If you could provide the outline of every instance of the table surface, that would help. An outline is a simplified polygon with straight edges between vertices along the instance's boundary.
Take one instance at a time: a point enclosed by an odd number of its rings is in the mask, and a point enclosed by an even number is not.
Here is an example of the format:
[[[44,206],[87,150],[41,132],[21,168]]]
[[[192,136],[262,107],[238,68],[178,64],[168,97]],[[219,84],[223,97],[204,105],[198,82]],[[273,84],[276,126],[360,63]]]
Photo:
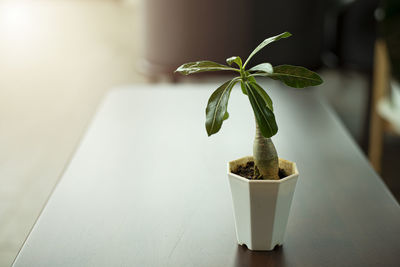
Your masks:
[[[228,108],[230,116],[218,134],[208,138],[204,126],[205,106],[215,84],[197,85],[188,84],[151,86],[137,85],[114,90],[108,95],[99,109],[80,145],[14,262],[15,266],[399,266],[400,260],[400,207],[336,117],[318,97],[314,89],[299,90],[282,88],[275,83],[264,83],[274,101],[279,131],[273,139],[280,157],[297,162],[300,174],[292,206],[283,247],[271,252],[252,252],[236,244],[232,204],[226,172],[227,161],[251,154],[254,134],[254,122],[251,107],[239,88],[234,88]]]

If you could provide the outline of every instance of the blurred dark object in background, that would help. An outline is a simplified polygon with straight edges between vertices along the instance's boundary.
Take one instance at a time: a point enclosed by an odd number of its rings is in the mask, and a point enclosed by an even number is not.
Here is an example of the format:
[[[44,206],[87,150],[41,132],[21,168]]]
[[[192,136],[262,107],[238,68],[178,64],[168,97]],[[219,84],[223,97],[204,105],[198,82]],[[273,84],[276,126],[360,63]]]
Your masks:
[[[375,10],[378,5],[378,0],[329,0],[325,1],[313,0],[304,1],[292,0],[269,1],[259,0],[222,0],[218,1],[208,0],[199,1],[177,0],[145,0],[145,7],[146,26],[145,33],[145,66],[149,67],[147,73],[153,73],[168,74],[184,62],[199,60],[207,58],[219,62],[224,62],[226,56],[237,55],[246,58],[251,50],[266,38],[287,31],[293,33],[292,37],[279,43],[279,45],[272,44],[256,56],[252,64],[263,61],[270,62],[275,65],[284,63],[304,66],[313,69],[323,66],[332,67],[343,67],[370,72],[372,68],[373,49],[376,33],[374,14]]]
[[[325,16],[324,45],[324,51],[322,55],[322,60],[325,66],[336,69],[345,75],[350,72],[357,72],[364,77],[367,82],[368,86],[362,90],[361,94],[365,96],[364,110],[358,120],[362,120],[361,135],[356,139],[365,154],[368,152],[372,87],[372,76],[375,42],[377,35],[377,23],[375,17],[376,10],[379,4],[379,0],[339,0],[335,1],[331,1]],[[355,88],[346,87],[346,90],[354,90]],[[353,99],[354,105],[357,105],[357,100]],[[345,116],[352,116],[352,114],[345,114]],[[349,111],[353,108],[349,106]]]
[[[330,1],[308,0],[309,1],[290,0],[270,1],[256,0],[255,3],[253,27],[255,31],[253,41],[254,47],[267,37],[275,35],[285,31],[289,31],[294,35],[290,38],[279,42],[279,44],[271,44],[268,48],[261,51],[255,58],[254,63],[270,62],[274,65],[285,64],[299,65],[314,69],[321,66],[321,54],[323,50],[324,26],[325,15],[327,6],[331,5]]]
[[[325,56],[325,63],[329,66],[334,66],[336,61],[337,67],[369,72],[371,72],[373,64],[374,45],[376,38],[376,20],[374,15],[380,0],[362,0],[346,1],[342,0],[335,3],[326,16],[333,22],[334,20],[337,25],[326,25],[327,28],[335,32],[326,32],[326,39],[329,40],[329,34],[337,38],[330,38],[330,43],[326,43],[327,48]],[[331,53],[330,57],[326,56]],[[331,58],[335,58],[333,62]]]
[[[400,0],[387,0],[383,2],[383,6],[382,20],[379,28],[382,35],[387,45],[392,76],[400,82]]]
[[[382,47],[381,58],[376,57],[378,64],[380,60],[386,64],[377,65],[375,71],[377,74],[374,83],[373,97],[374,103],[372,110],[371,132],[371,136],[376,138],[371,138],[369,154],[370,160],[376,170],[381,172],[382,178],[391,190],[399,202],[400,200],[400,182],[398,172],[398,167],[400,163],[400,137],[400,87],[398,82],[400,81],[400,1],[396,0],[386,0],[381,2],[381,7],[376,11],[376,16],[379,21],[379,37],[377,43]]]
[[[342,68],[365,72],[369,76],[372,69],[374,45],[376,37],[376,20],[373,16],[380,0],[334,0],[320,1],[316,0],[302,1],[291,0],[271,1],[255,0],[255,39],[254,46],[265,37],[287,30],[292,32],[294,36],[286,41],[262,51],[258,57],[258,61],[268,61],[275,65],[286,63],[305,66],[314,69],[323,66],[334,68]]]

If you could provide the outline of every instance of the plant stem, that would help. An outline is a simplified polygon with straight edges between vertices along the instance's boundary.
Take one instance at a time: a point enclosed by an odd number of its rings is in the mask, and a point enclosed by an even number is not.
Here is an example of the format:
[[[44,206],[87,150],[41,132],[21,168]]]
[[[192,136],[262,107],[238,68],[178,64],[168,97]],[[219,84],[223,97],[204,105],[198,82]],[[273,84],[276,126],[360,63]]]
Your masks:
[[[279,178],[279,161],[277,153],[274,144],[270,138],[266,138],[262,135],[257,122],[256,123],[256,133],[253,146],[253,154],[255,165],[255,169],[254,167],[255,173],[255,179],[259,179],[278,180]]]

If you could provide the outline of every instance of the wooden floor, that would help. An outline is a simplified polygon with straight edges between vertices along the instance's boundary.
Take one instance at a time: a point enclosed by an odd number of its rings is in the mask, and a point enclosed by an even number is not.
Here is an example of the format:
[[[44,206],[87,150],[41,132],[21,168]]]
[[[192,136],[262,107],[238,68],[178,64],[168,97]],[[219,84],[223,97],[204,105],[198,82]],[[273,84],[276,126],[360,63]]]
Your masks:
[[[137,65],[142,49],[140,1],[134,0],[129,2],[117,1],[40,1],[0,1],[0,172],[0,266],[9,266],[36,219],[43,205],[51,192],[102,96],[110,88],[116,85],[145,81],[137,72]]]

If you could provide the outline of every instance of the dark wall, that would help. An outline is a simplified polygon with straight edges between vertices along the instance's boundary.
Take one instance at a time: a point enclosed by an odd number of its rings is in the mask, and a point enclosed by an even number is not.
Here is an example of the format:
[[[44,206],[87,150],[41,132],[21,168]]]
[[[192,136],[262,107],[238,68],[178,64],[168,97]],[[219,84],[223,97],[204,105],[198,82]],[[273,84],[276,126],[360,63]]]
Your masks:
[[[380,25],[380,32],[382,36],[386,41],[388,49],[389,57],[391,64],[391,70],[393,75],[396,79],[400,81],[400,0],[387,0],[383,2],[384,17]]]
[[[346,5],[343,5],[342,10],[339,14],[339,22],[338,51],[338,56],[340,60],[340,64],[344,67],[348,67],[365,71],[368,71],[372,69],[373,61],[374,45],[377,31],[377,23],[374,15],[379,3],[379,0],[358,0]]]
[[[200,1],[190,0],[146,0],[146,59],[149,64],[168,73],[184,62],[208,59],[223,63],[228,56],[238,55],[244,58],[265,38],[287,31],[291,32],[293,36],[270,45],[256,56],[250,65],[262,62],[270,62],[274,65],[283,64],[301,65],[313,69],[326,65],[330,67],[348,67],[364,70],[371,70],[372,66],[374,41],[376,36],[374,13],[379,0],[273,0],[204,0]],[[326,58],[332,59],[327,62]]]
[[[275,65],[284,63],[297,65],[301,65],[313,68],[317,67],[321,65],[321,54],[323,50],[324,17],[326,8],[330,1],[310,0],[306,1],[292,0],[268,1],[255,0],[254,7],[254,26],[255,32],[253,44],[257,44],[267,37],[286,31],[292,32],[293,36],[288,39],[283,40],[271,45],[256,57],[256,61],[268,61]]]

